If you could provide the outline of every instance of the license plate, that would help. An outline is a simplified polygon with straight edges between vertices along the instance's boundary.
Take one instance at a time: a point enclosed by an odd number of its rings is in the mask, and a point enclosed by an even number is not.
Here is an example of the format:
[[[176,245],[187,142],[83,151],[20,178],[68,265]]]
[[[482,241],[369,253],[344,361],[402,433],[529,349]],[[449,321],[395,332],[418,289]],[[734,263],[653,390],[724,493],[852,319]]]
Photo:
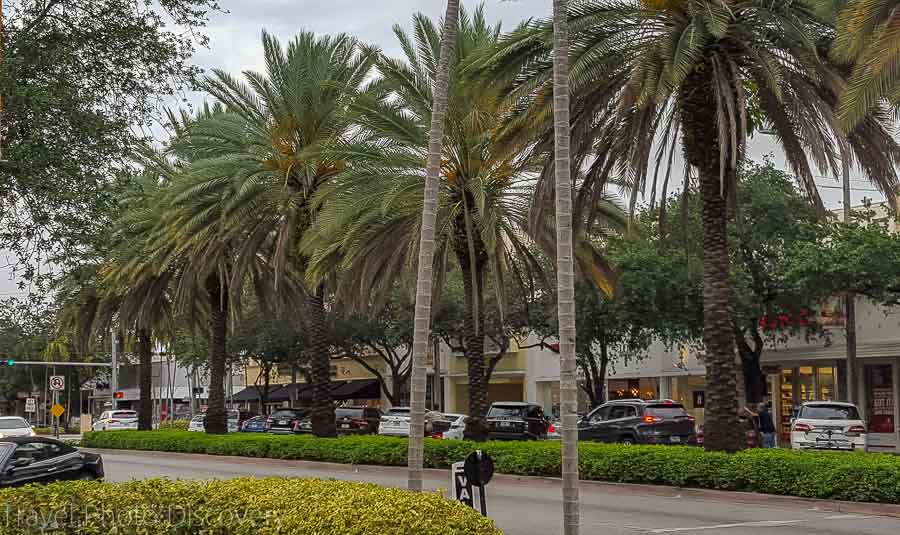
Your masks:
[[[679,436],[672,436],[671,435],[670,440],[672,443],[680,443],[681,441],[681,437]]]
[[[342,424],[341,427],[343,429],[349,429],[350,427],[350,425],[348,424]]]
[[[288,423],[288,421],[286,420],[279,420],[278,424],[281,425],[287,425]]]

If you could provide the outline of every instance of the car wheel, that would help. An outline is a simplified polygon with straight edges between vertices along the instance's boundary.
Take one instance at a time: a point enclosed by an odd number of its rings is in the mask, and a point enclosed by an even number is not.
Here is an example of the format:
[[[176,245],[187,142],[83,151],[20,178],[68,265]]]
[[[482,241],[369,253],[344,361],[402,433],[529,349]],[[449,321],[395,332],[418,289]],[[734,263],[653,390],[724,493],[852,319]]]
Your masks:
[[[623,445],[628,445],[628,446],[637,444],[634,438],[630,436],[621,437],[619,442]]]

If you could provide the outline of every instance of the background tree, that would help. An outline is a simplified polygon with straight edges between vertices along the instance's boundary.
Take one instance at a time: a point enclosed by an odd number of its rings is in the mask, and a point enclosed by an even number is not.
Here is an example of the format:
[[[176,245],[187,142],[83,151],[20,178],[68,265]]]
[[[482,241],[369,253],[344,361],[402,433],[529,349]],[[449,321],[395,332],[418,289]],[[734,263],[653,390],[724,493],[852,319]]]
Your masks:
[[[18,273],[24,281],[35,280],[48,260],[58,267],[80,262],[85,237],[102,232],[109,223],[110,204],[115,203],[115,184],[135,142],[155,116],[159,99],[192,87],[199,69],[190,62],[195,46],[207,44],[202,29],[210,12],[218,9],[216,0],[164,0],[160,2],[123,2],[119,0],[5,0],[4,7],[3,57],[0,72],[0,122],[3,130],[0,169],[0,247],[14,252],[20,263]]]
[[[627,168],[632,208],[643,191],[657,192],[655,168],[672,169],[674,151],[681,147],[685,163],[684,182],[689,185],[695,175],[702,201],[704,318],[704,342],[708,375],[706,449],[734,451],[742,446],[738,431],[733,330],[729,322],[730,292],[729,284],[728,203],[734,199],[748,134],[763,126],[772,129],[807,197],[821,208],[813,169],[839,176],[843,161],[854,164],[893,202],[898,182],[895,169],[900,149],[879,114],[871,114],[853,130],[845,132],[833,118],[847,79],[844,69],[826,61],[835,31],[832,9],[815,9],[807,2],[723,2],[719,0],[599,0],[574,4],[569,11],[569,23],[579,31],[572,47],[572,142],[573,166],[588,168],[576,199],[589,198],[609,184],[613,173]],[[519,90],[510,96],[529,123],[549,133],[547,93],[551,88],[552,21],[522,25],[486,62],[495,71],[519,78]]]

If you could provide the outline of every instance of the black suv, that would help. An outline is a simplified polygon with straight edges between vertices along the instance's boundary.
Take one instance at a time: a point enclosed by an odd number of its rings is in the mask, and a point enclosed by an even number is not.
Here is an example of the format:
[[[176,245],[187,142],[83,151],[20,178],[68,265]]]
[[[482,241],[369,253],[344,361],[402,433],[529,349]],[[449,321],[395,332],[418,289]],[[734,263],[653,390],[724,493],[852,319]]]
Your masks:
[[[634,399],[611,401],[595,409],[579,422],[578,440],[584,440],[630,444],[696,444],[697,440],[694,421],[681,404],[670,400],[656,400],[646,401]]]
[[[306,411],[298,409],[277,409],[268,418],[266,424],[266,428],[269,433],[280,434],[287,434],[294,433],[297,427],[306,414]]]
[[[533,403],[521,402],[494,402],[487,415],[487,421],[490,440],[534,440],[546,438],[549,423],[545,417],[542,406]]]

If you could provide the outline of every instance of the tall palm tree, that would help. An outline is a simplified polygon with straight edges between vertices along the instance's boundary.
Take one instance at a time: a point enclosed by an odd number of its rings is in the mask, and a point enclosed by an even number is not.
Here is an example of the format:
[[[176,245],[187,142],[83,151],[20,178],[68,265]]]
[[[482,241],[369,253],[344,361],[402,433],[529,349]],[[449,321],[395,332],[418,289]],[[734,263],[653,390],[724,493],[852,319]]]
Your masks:
[[[423,194],[414,324],[413,355],[410,385],[411,416],[408,449],[408,490],[418,492],[423,490],[424,443],[426,382],[425,358],[430,337],[433,275],[434,239],[437,214],[438,191],[445,123],[445,115],[448,107],[450,74],[457,34],[457,26],[460,8],[458,0],[448,0],[441,37],[436,76],[434,80],[431,125],[428,137],[428,151],[426,163],[425,189]]]
[[[570,153],[569,80],[569,41],[567,0],[553,0],[553,92],[554,154],[556,233],[556,254],[560,363],[560,407],[562,422],[562,435],[561,462],[563,502],[563,534],[568,535],[577,535],[580,531],[578,442],[577,419],[578,397],[576,349],[576,319],[575,315],[572,192],[573,188]]]
[[[242,283],[252,279],[258,290],[267,284],[259,275],[260,261],[273,271],[267,294],[285,298],[301,309],[310,331],[314,404],[313,432],[322,437],[336,434],[331,396],[330,357],[325,330],[325,301],[328,289],[320,280],[311,286],[304,283],[307,258],[298,252],[298,242],[317,216],[311,197],[349,164],[344,159],[333,159],[333,145],[350,143],[355,135],[351,103],[366,90],[377,51],[346,35],[319,36],[303,31],[285,47],[265,32],[262,39],[266,63],[266,73],[244,72],[244,81],[218,70],[202,84],[219,105],[221,113],[210,114],[190,123],[173,144],[174,151],[190,155],[189,184],[177,196],[195,214],[217,214],[208,220],[229,244],[233,258],[224,271],[227,275],[205,280],[208,292],[239,297]],[[228,307],[226,300],[219,300],[222,307]]]
[[[469,386],[469,417],[466,428],[467,438],[478,440],[486,439],[487,385],[491,370],[485,358],[485,295],[489,276],[503,315],[503,289],[509,282],[525,279],[519,269],[541,270],[537,247],[549,253],[555,244],[551,222],[532,226],[533,165],[519,145],[497,135],[506,112],[504,87],[462,75],[473,60],[494,49],[500,35],[499,27],[488,25],[480,8],[471,15],[461,9],[456,36],[457,57],[452,60],[436,203],[433,207],[423,203],[427,177],[420,165],[434,145],[429,142],[429,127],[433,122],[432,74],[439,63],[438,26],[422,14],[414,16],[414,37],[394,28],[406,56],[403,61],[383,57],[379,62],[378,93],[356,103],[362,109],[357,119],[367,138],[363,144],[345,149],[361,156],[337,180],[322,190],[317,200],[326,206],[304,246],[313,253],[312,274],[328,273],[336,265],[341,269],[341,296],[362,296],[366,301],[393,289],[395,280],[421,257],[420,228],[425,227],[434,250],[427,265],[433,282],[424,286],[429,296],[440,290],[450,265],[460,270],[463,279],[464,317],[462,328]],[[422,223],[423,206],[435,211],[435,224]],[[617,209],[607,201],[597,213],[604,215]]]
[[[842,70],[827,62],[827,51],[835,32],[830,1],[772,2],[768,0],[580,0],[569,7],[569,23],[575,35],[571,48],[572,144],[574,165],[587,167],[582,191],[596,191],[608,185],[612,171],[630,169],[629,185],[635,193],[658,187],[647,180],[651,166],[671,168],[679,142],[687,165],[685,181],[695,176],[701,191],[704,238],[704,341],[708,374],[706,448],[729,451],[739,449],[734,342],[729,331],[728,247],[726,229],[729,199],[737,186],[737,170],[745,155],[745,137],[756,128],[770,127],[811,201],[821,206],[812,171],[839,173],[843,139],[848,153],[866,176],[891,199],[898,183],[895,168],[900,158],[900,149],[878,115],[868,116],[852,131],[843,133],[836,119],[837,101],[847,80]],[[546,20],[521,26],[489,60],[496,70],[520,77],[519,90],[510,97],[536,127],[547,116],[545,95],[550,91],[552,24]]]
[[[886,100],[896,107],[900,102],[900,0],[843,0],[837,15],[837,33],[831,53],[833,58],[840,63],[851,66],[853,70],[846,92],[842,96],[839,116],[845,128],[853,128],[868,115],[882,106]]]

